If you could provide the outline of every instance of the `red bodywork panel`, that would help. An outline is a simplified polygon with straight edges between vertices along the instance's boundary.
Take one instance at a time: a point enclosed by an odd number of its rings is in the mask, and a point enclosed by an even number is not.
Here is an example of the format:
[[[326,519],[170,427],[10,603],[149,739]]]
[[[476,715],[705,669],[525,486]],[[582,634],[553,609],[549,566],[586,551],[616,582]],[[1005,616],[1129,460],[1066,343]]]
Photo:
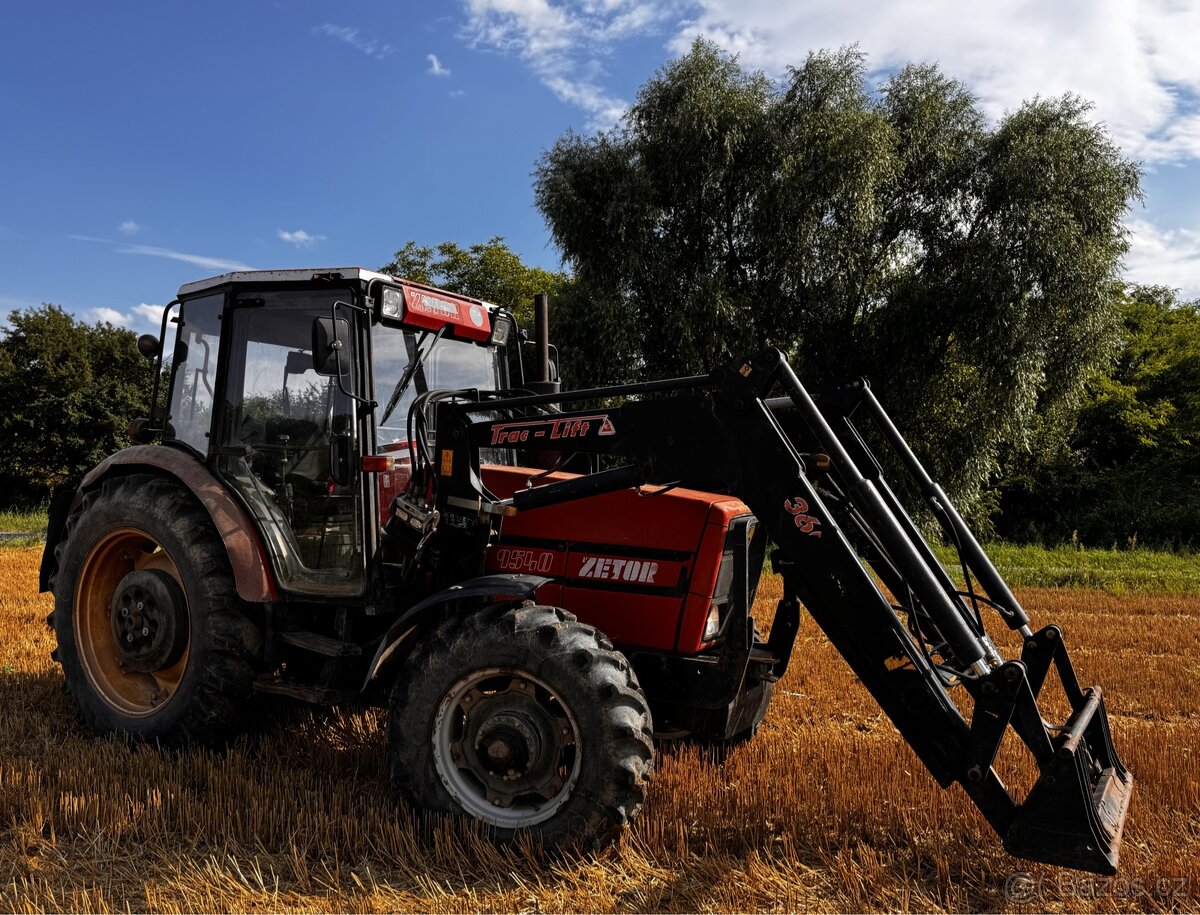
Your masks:
[[[555,578],[536,593],[539,601],[565,608],[619,644],[690,653],[701,650],[701,638],[714,591],[730,521],[751,511],[737,498],[677,488],[658,496],[640,496],[632,488],[526,512],[503,520],[500,542],[489,551],[487,571],[532,572]],[[487,465],[481,469],[485,486],[500,499],[508,497],[541,469]],[[573,478],[576,474],[552,473],[538,480],[537,485]]]
[[[484,342],[489,339],[491,332],[491,323],[487,307],[480,301],[434,289],[430,287],[418,288],[413,283],[402,281],[405,306],[403,321],[406,325],[435,331],[448,324],[457,337]]]
[[[376,489],[378,501],[379,517],[386,520],[390,517],[390,507],[394,497],[404,492],[408,485],[411,475],[411,462],[408,449],[409,444],[406,440],[383,446],[382,451],[392,459],[392,468],[376,473]]]

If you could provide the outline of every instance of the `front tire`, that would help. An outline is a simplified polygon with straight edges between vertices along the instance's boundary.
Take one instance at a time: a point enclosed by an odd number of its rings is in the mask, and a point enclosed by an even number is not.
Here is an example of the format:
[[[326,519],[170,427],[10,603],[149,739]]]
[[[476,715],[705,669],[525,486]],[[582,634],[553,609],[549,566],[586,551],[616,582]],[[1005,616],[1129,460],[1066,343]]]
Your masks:
[[[67,689],[75,701],[82,722],[95,732],[173,743],[221,741],[237,727],[247,709],[262,652],[262,634],[247,616],[247,607],[237,596],[227,554],[207,512],[181,483],[165,477],[137,474],[107,480],[88,494],[69,519],[56,555],[58,571],[52,584],[56,607],[50,618],[59,645],[53,656],[62,664]]]
[[[528,605],[516,608],[491,607],[465,619],[455,619],[433,630],[406,662],[392,693],[389,739],[393,785],[416,806],[446,814],[465,815],[484,823],[496,838],[507,841],[520,829],[534,830],[547,847],[599,847],[609,842],[642,807],[653,768],[652,724],[649,709],[628,661],[599,633],[559,608]]]

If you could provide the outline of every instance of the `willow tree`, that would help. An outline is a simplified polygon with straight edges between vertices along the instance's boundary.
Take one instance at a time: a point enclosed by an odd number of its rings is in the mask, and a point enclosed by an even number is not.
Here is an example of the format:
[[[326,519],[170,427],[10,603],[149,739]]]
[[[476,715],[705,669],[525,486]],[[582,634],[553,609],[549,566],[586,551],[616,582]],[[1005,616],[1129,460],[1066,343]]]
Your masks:
[[[992,470],[1000,444],[1027,447],[1030,428],[1049,429],[1077,402],[1085,380],[1112,357],[1117,337],[1118,268],[1127,244],[1122,218],[1139,193],[1139,175],[1076,96],[1031,100],[992,125],[966,88],[931,65],[908,65],[876,89],[869,88],[863,56],[854,49],[813,54],[780,83],[744,68],[712,44],[698,40],[687,55],[668,64],[642,87],[621,128],[593,136],[566,134],[541,158],[536,173],[536,200],[575,279],[556,321],[571,382],[585,383],[702,372],[728,356],[770,345],[784,349],[810,387],[864,375],[958,496],[972,503]]]

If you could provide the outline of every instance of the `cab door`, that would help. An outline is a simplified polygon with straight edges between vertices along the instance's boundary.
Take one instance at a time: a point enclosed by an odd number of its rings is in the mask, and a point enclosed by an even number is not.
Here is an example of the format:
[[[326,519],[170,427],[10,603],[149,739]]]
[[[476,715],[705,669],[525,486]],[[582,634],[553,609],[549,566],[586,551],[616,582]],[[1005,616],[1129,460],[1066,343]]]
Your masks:
[[[349,291],[309,290],[236,294],[225,316],[229,323],[216,456],[218,471],[241,497],[256,521],[273,560],[280,588],[301,594],[339,596],[362,594],[365,578],[361,485],[358,466],[351,467],[352,478],[338,483],[331,472],[334,449],[360,433],[356,404],[347,392],[354,391],[358,373],[358,315],[353,309],[338,309],[339,322],[345,320],[350,331],[344,343],[345,375],[319,375],[312,352],[314,319],[330,316],[334,301],[350,301]]]

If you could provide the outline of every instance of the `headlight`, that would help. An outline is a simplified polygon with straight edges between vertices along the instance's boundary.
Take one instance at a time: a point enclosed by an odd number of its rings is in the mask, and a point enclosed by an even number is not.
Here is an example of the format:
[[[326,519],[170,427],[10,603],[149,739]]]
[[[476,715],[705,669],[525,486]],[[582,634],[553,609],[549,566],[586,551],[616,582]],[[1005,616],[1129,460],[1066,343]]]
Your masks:
[[[491,337],[488,344],[496,347],[506,345],[514,324],[512,317],[504,312],[497,312],[493,318]]]
[[[398,320],[403,317],[404,305],[404,298],[401,289],[389,287],[383,287],[381,295],[381,316]]]
[[[706,642],[714,640],[719,635],[721,622],[720,615],[721,605],[713,604],[710,609],[706,622],[701,641]]]

